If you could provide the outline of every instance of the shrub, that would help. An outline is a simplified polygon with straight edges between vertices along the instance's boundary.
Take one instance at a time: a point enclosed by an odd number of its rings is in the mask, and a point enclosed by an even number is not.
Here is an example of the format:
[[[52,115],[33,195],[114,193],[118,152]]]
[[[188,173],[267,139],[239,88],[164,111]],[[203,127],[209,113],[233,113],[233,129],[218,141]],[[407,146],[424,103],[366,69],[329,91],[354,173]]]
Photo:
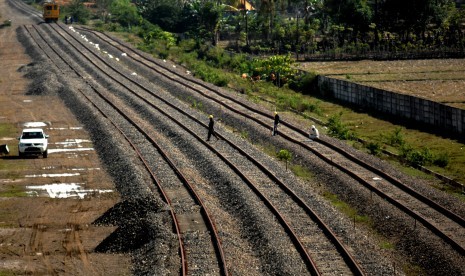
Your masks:
[[[402,128],[400,127],[399,127],[395,129],[391,135],[390,133],[387,137],[387,144],[391,145],[392,146],[402,146],[405,142],[402,132]]]
[[[231,69],[232,70],[237,73],[248,73],[252,74],[251,69],[251,63],[247,56],[243,54],[235,54],[229,61],[229,65]]]
[[[328,134],[339,139],[346,140],[350,140],[355,138],[355,134],[349,130],[347,126],[346,125],[342,123],[341,119],[342,113],[340,113],[330,117],[328,121]]]
[[[381,151],[381,147],[380,143],[376,142],[371,142],[366,145],[368,146],[366,146],[370,153],[371,154],[376,156],[380,155]]]
[[[286,163],[286,171],[287,169],[287,163],[291,160],[292,156],[290,152],[287,150],[284,149],[280,150],[277,154],[277,158],[281,160],[284,160]]]
[[[407,163],[415,167],[424,166],[432,163],[433,161],[433,155],[430,150],[429,148],[423,148],[419,150],[415,150],[410,146],[403,146],[401,151],[401,155]]]
[[[11,26],[12,22],[11,24],[11,20],[5,20],[2,25],[2,26],[6,27]]]
[[[442,153],[434,157],[433,164],[439,167],[445,168],[449,163],[450,161],[450,157],[448,153]]]
[[[318,76],[314,73],[304,73],[306,74],[301,74],[290,80],[289,84],[289,88],[293,89],[294,90],[302,92],[304,94],[310,94],[314,87],[316,78]]]
[[[193,39],[184,39],[179,42],[179,47],[183,49],[184,49],[185,52],[191,52],[196,50],[197,48],[197,42]]]

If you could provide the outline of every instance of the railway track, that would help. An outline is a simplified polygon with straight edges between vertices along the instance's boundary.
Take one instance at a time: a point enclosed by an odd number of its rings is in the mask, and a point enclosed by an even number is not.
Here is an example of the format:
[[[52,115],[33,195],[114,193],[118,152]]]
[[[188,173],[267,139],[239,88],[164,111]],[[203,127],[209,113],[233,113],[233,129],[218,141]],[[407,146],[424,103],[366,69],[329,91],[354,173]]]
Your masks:
[[[160,169],[156,174],[152,168],[154,166],[142,153],[141,143],[134,141],[135,138],[122,127],[112,120],[112,115],[92,102],[92,98],[82,93],[82,94],[104,117],[108,119],[111,123],[125,138],[137,154],[140,159],[151,176],[165,202],[170,205],[170,211],[179,241],[181,264],[181,275],[188,275],[188,264],[190,261],[190,266],[198,266],[203,263],[215,263],[205,261],[206,255],[217,255],[218,265],[210,269],[202,269],[205,271],[210,271],[215,274],[228,275],[224,254],[216,227],[213,221],[201,199],[195,192],[191,183],[173,163],[166,152],[160,147],[153,136],[142,128],[135,120],[126,115],[124,111],[118,110],[118,106],[112,102],[112,100],[99,91],[100,89],[94,88],[95,93],[123,117],[137,129],[156,149],[159,154],[157,160],[164,160],[165,164],[157,164],[156,167],[169,167],[171,168],[162,170],[163,174],[160,176]],[[194,257],[190,256],[188,261],[186,258],[185,240],[182,238],[194,229],[201,229],[212,233],[211,241],[204,241],[195,245],[200,246],[202,252],[209,252],[209,254],[202,254],[202,261],[193,261]],[[45,53],[49,55],[50,60],[61,60],[64,64],[54,63],[60,69],[64,69],[63,64],[73,69],[73,66],[67,61],[49,44],[40,45],[46,41],[36,26],[33,27],[27,31],[29,32],[37,44]],[[172,198],[168,196],[170,189],[176,189],[179,201],[179,194],[190,195],[182,197],[183,207],[194,211],[189,216],[195,218],[195,227],[190,220],[180,220],[176,210],[179,209],[172,202]],[[169,189],[165,188],[161,183],[160,177],[171,180]],[[52,57],[47,49],[52,49],[55,55]],[[83,78],[86,76],[74,70],[76,74]],[[189,249],[192,250],[192,244]],[[186,192],[178,192],[182,190]]]
[[[285,187],[284,185],[276,176],[272,177],[271,184],[268,179],[274,174],[268,170],[267,171],[264,165],[258,166],[259,170],[254,172],[251,172],[253,176],[250,176],[250,171],[248,176],[241,172],[246,171],[248,166],[243,167],[243,169],[240,169],[230,161],[221,153],[217,151],[216,154],[220,157],[232,167],[234,171],[239,174],[252,189],[256,191],[257,195],[269,206],[272,207],[273,203],[267,199],[263,192],[264,191],[263,187],[261,192],[257,185],[252,182],[255,182],[250,179],[252,178],[256,179],[258,174],[264,174],[259,178],[269,182],[261,185],[271,186],[273,181],[280,182],[279,184]],[[305,247],[298,237],[294,232],[292,228],[281,213],[283,213],[283,210],[279,211],[275,208],[272,208],[272,211],[279,219],[296,246],[301,255],[307,264],[308,270],[313,274],[319,274],[318,270],[313,262],[307,252],[308,248],[317,240],[321,240],[321,237],[313,237],[306,234],[306,239],[312,241],[311,243],[307,243]],[[325,227],[325,225],[320,219],[318,222],[319,226],[327,235],[331,236],[331,239],[334,243],[336,240],[336,249],[330,249],[336,252],[336,254],[331,253],[336,256],[340,254],[336,250],[342,251],[342,257],[339,262],[343,263],[346,261],[349,265],[340,265],[342,268],[340,273],[347,273],[347,268],[343,268],[348,267],[353,270],[354,274],[363,274],[362,270],[344,247],[341,242],[338,242],[338,240],[328,227]],[[291,199],[295,201],[299,204],[304,206],[301,214],[298,215],[302,218],[300,219],[293,219],[292,221],[294,225],[298,222],[301,224],[298,226],[294,226],[294,228],[300,228],[300,235],[302,236],[305,235],[301,232],[305,232],[309,225],[314,224],[314,222],[308,222],[302,225],[302,220],[305,216],[307,219],[314,220],[318,218],[302,200],[298,198],[296,194],[292,194],[292,193],[288,188],[287,193],[291,194]],[[331,268],[334,272],[337,257],[332,257],[332,265],[326,265],[327,269]],[[35,31],[42,36],[43,42],[48,40],[43,38],[45,34],[42,30],[38,30],[38,28],[34,27]],[[256,161],[249,155],[244,152],[241,153],[252,162],[253,160],[255,164],[260,164]],[[331,250],[327,247],[331,247],[329,242],[329,246],[328,244],[320,246],[320,248],[326,248],[325,253],[327,254]],[[57,57],[60,56],[60,57],[64,56],[64,52],[59,52],[58,50],[54,50]],[[228,141],[228,144],[234,147],[235,150],[240,150],[240,147],[236,146],[231,142]],[[108,99],[107,102],[112,103],[118,102],[118,99]],[[119,112],[121,115],[131,113],[131,111],[128,110]],[[287,210],[287,215],[294,215],[295,210],[293,211]],[[319,262],[327,262],[324,257],[320,257]],[[92,57],[87,59],[92,62],[95,67],[99,66],[99,65],[94,62],[91,61]],[[108,70],[107,65],[100,65],[103,66],[102,71]],[[53,48],[54,46],[51,42],[47,47]],[[65,34],[61,33],[63,39],[66,39]],[[198,135],[196,140],[203,141]],[[276,196],[272,192],[268,197]],[[88,76],[80,75],[84,78],[88,78]],[[159,108],[152,104],[152,108]],[[55,28],[58,34],[61,31]],[[178,123],[179,126],[183,126],[183,123]],[[318,255],[317,251],[312,252],[316,255]],[[133,90],[131,88],[127,87],[125,88],[129,90]],[[88,53],[83,54],[83,56],[88,56]],[[277,190],[274,192],[278,193],[281,191]],[[182,112],[182,110],[177,110],[177,112]],[[73,57],[69,60],[71,60],[77,57]],[[228,140],[223,137],[224,141]],[[31,34],[32,33],[30,28],[29,30]],[[202,124],[198,121],[197,119],[197,123]],[[189,131],[189,128],[184,130]],[[195,132],[190,134],[195,135]],[[67,64],[71,62],[66,61]],[[137,97],[142,98],[141,95]],[[188,115],[186,112],[185,114],[187,117]],[[146,92],[150,92],[148,89]],[[148,101],[147,104],[151,104]],[[165,116],[169,116],[167,113]],[[193,118],[191,115],[191,121]],[[71,65],[68,66],[72,67]]]
[[[281,137],[309,151],[345,173],[416,220],[420,222],[446,242],[459,253],[463,255],[463,219],[457,215],[431,200],[386,174],[370,166],[349,153],[331,145],[328,141],[323,139],[317,143],[301,142],[306,140],[306,134],[296,127],[284,121],[286,128],[281,130]],[[311,226],[318,219],[316,214],[308,214],[303,200],[289,188],[279,182],[279,177],[275,176],[273,172],[266,172],[266,168],[257,169],[264,165],[256,162],[242,150],[240,161],[233,161],[228,166],[239,175],[264,203],[270,206],[278,207],[280,201],[294,201],[297,207],[292,207],[288,210],[282,208],[273,212],[279,219],[289,235],[296,248],[300,246],[300,255],[308,271],[315,274],[340,273],[345,273],[349,270],[355,274],[363,274],[356,261],[350,261],[351,257],[340,253],[331,253],[340,265],[340,270],[332,270],[318,269],[314,263],[324,263],[319,267],[325,267],[326,250],[323,258],[317,256],[315,262],[305,255],[317,255],[322,248],[333,247],[327,251],[336,252],[334,241],[317,246],[318,250],[311,250],[311,246],[304,240],[317,240],[322,238],[306,234],[307,229],[317,230]],[[271,118],[266,112],[253,108],[242,101],[221,93],[221,91],[203,83],[175,72],[161,62],[147,58],[125,46],[101,33],[82,29],[81,33],[86,31],[88,35],[93,34],[117,48],[107,52],[126,53],[128,57],[136,59],[137,66],[129,65],[130,69],[142,65],[163,75],[170,81],[175,81],[181,86],[185,86],[211,101],[244,117],[261,127],[269,129]],[[68,30],[59,30],[54,27],[55,32],[63,36],[54,40],[68,39],[69,46],[78,44],[77,48],[87,52],[83,55],[88,57],[89,61],[98,60],[93,66],[102,68],[102,72],[112,70],[111,62],[102,58],[101,54],[83,41]],[[219,157],[226,153],[230,156],[235,155],[237,151],[241,151],[241,147],[235,146],[223,133],[221,145],[213,147],[207,144],[202,143]],[[137,84],[137,80],[124,89],[128,91],[147,90],[137,96],[141,102],[144,98],[157,97],[149,89]],[[108,101],[122,106],[129,98],[114,98],[111,94]],[[183,120],[198,121],[193,129],[207,127],[197,118],[191,117]],[[189,132],[198,142],[202,141],[201,134],[190,131],[184,127],[184,132]],[[169,119],[169,113],[152,104],[150,108],[155,109]],[[283,187],[287,196],[281,195],[274,205],[272,200],[267,200],[283,192]],[[161,98],[157,99],[166,105],[168,110],[177,108]],[[135,113],[126,107],[126,111],[120,112],[121,115]],[[57,50],[57,56],[66,56],[64,50]],[[186,118],[190,115],[179,108],[176,112],[182,113]],[[148,125],[146,119],[138,118],[142,125]],[[35,29],[37,33],[41,33],[45,36],[47,31]],[[312,220],[301,224],[302,217]],[[92,73],[87,73],[86,79],[93,79]],[[177,123],[180,128],[191,123]],[[257,167],[256,171],[249,171],[251,166]],[[130,75],[128,71],[121,76]],[[140,76],[143,72],[137,71]],[[177,119],[170,118],[173,122]],[[76,39],[73,43],[70,39]],[[393,191],[395,185],[397,190]],[[295,211],[301,209],[300,213]]]
[[[403,183],[399,180],[362,160],[333,144],[329,140],[321,139],[308,144],[306,140],[307,133],[300,128],[290,123],[284,121],[280,130],[281,137],[317,156],[332,166],[345,173],[371,191],[413,218],[447,243],[459,254],[465,255],[465,221],[463,217]],[[221,90],[171,68],[161,61],[148,57],[116,39],[112,38],[104,33],[80,27],[85,33],[94,35],[103,42],[114,47],[114,51],[107,50],[114,53],[124,53],[138,65],[165,77],[169,80],[196,92],[203,98],[214,102],[218,105],[254,122],[261,127],[269,130],[272,119],[271,113],[252,106],[248,103],[235,97],[225,94]]]

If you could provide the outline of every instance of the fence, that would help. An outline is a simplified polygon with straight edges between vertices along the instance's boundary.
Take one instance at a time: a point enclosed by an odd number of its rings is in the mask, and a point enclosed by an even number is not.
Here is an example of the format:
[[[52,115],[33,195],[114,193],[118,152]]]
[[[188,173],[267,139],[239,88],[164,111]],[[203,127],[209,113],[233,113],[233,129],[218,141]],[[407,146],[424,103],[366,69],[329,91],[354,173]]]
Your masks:
[[[323,76],[318,76],[318,85],[322,93],[330,96],[338,100],[346,102],[376,111],[421,123],[426,125],[435,127],[436,130],[442,130],[462,135],[464,133],[465,121],[465,110],[448,106],[440,103],[408,95],[401,94],[354,83],[343,80],[330,78]]]

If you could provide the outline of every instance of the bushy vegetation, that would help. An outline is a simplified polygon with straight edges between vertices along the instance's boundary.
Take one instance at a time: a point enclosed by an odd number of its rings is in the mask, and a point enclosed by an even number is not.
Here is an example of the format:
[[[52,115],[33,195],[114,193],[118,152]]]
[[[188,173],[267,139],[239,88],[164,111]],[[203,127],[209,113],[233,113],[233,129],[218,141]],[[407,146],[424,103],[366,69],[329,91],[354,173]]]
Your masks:
[[[434,154],[430,149],[426,147],[422,147],[419,149],[415,149],[411,146],[405,143],[400,149],[400,155],[402,159],[410,165],[415,167],[424,166],[435,165],[441,167],[446,167],[449,163],[449,155],[446,153]]]
[[[328,134],[336,138],[344,140],[354,140],[356,137],[355,133],[351,131],[347,125],[343,123],[341,119],[342,115],[342,112],[339,113],[331,116],[328,120],[328,125],[327,123],[328,130]]]
[[[281,149],[276,155],[278,159],[283,161],[284,160],[286,164],[286,171],[287,169],[289,160],[290,161],[291,161],[292,155],[289,151],[285,149]]]
[[[61,17],[67,16],[73,18],[73,21],[78,23],[85,24],[87,23],[91,16],[91,14],[89,10],[85,7],[82,1],[78,0],[73,0],[70,4],[61,7],[60,10]]]

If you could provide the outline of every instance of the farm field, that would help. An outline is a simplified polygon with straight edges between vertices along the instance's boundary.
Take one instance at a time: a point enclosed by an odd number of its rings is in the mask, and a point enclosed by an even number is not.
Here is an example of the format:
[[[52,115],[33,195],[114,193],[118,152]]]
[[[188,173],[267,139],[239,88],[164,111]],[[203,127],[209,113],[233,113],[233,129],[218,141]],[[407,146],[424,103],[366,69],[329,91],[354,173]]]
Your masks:
[[[367,60],[342,62],[309,62],[300,64],[300,69],[331,77],[342,79],[399,93],[425,98],[459,108],[465,109],[465,59],[443,59],[439,60],[414,60],[392,61],[371,61]],[[449,165],[445,168],[434,166],[426,166],[434,171],[444,174],[462,183],[465,182],[463,167],[465,161],[463,153],[465,147],[462,142],[407,127],[375,118],[362,112],[355,112],[349,108],[342,108],[343,114],[342,119],[348,127],[364,140],[382,144],[384,148],[399,154],[399,149],[393,148],[386,144],[386,137],[393,134],[397,129],[402,129],[401,134],[406,143],[417,149],[428,149],[437,154],[446,154],[450,159]],[[333,114],[341,111],[341,107],[335,106],[331,108],[330,104],[324,108],[326,114]]]
[[[411,60],[389,61],[372,61],[368,60],[340,62],[309,62],[300,64],[299,68],[303,70],[315,72],[319,74],[336,78],[343,79],[378,88],[428,99],[434,101],[458,108],[465,109],[465,59],[439,59],[435,60]]]

